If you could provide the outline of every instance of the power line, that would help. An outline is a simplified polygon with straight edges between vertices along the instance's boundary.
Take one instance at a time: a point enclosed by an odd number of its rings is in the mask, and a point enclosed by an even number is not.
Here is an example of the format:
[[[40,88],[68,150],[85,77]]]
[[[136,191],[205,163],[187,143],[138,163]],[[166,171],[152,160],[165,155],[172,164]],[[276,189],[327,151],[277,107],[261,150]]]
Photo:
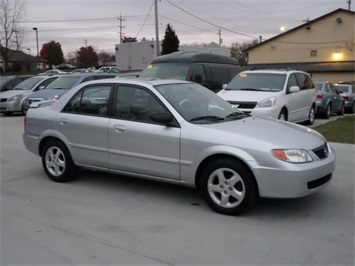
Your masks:
[[[257,37],[253,36],[238,32],[225,28],[208,21],[197,16],[182,8],[173,3],[169,0],[167,0],[167,2],[179,9],[188,14],[196,18],[197,19],[202,21],[206,23],[216,27],[224,30],[227,31],[240,35],[252,38],[256,38]]]
[[[138,32],[135,37],[137,38],[138,34],[139,35],[146,23],[148,18],[149,17],[154,4],[154,0],[153,0],[148,13],[143,24]]]

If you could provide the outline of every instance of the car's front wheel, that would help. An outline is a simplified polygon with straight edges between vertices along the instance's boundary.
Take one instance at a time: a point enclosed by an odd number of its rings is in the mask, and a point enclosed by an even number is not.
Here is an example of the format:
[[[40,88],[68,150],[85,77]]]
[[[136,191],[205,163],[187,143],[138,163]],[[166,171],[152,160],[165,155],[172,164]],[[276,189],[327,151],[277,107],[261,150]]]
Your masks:
[[[315,120],[315,108],[316,107],[312,106],[309,113],[308,119],[305,123],[308,125],[313,125],[313,124]]]
[[[279,114],[278,119],[278,120],[287,121],[287,113],[285,109],[282,109]]]
[[[324,114],[323,115],[324,118],[329,119],[331,115],[331,106],[329,103],[326,107],[326,110]]]
[[[242,213],[251,207],[254,203],[257,197],[257,188],[253,176],[247,167],[235,160],[228,158],[223,158],[215,160],[206,166],[202,173],[200,183],[200,190],[205,200],[213,210],[219,213],[229,215],[237,215]]]
[[[42,164],[45,172],[50,179],[56,182],[65,182],[70,181],[73,177],[75,173],[75,166],[68,150],[64,144],[58,140],[49,140],[45,145],[43,149],[42,156]]]
[[[345,112],[345,108],[344,104],[342,104],[340,110],[336,113],[341,116],[344,115]]]

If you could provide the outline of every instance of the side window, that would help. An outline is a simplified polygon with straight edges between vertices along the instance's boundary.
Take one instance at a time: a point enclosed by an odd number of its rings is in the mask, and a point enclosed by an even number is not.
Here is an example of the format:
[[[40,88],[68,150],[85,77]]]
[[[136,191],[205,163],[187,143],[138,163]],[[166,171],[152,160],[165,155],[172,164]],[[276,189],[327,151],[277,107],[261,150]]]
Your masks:
[[[328,93],[332,93],[332,88],[331,90],[330,84],[327,83],[325,87],[325,91]]]
[[[213,82],[213,86],[212,90],[216,92],[220,91],[222,88],[223,84],[228,84],[230,80],[229,74],[225,66],[211,65],[210,68]]]
[[[107,112],[108,103],[111,89],[111,85],[103,84],[94,84],[96,85],[89,86],[84,88],[71,99],[67,104],[63,110],[63,112],[66,112],[87,115],[106,116]]]
[[[287,85],[287,94],[292,86],[299,86],[297,82],[297,80],[295,74],[291,74],[289,77]]]
[[[38,91],[37,90],[45,88],[56,79],[57,79],[57,77],[55,78],[49,78],[44,81],[36,87],[34,91]]]
[[[313,88],[313,83],[311,79],[307,74],[302,73],[298,73],[296,74],[298,85],[299,86],[301,90],[305,90]]]
[[[335,94],[338,94],[338,92],[335,86],[331,84],[329,84],[331,92]]]
[[[115,118],[133,121],[140,122],[150,123],[154,123],[150,117],[152,113],[159,112],[165,112],[165,109],[161,103],[150,92],[142,88],[130,86],[120,86],[117,91],[115,104],[113,116]]]
[[[207,87],[207,83],[206,72],[204,66],[200,64],[196,64],[198,65],[194,65],[190,76],[190,81],[192,81],[200,84],[206,87]]]

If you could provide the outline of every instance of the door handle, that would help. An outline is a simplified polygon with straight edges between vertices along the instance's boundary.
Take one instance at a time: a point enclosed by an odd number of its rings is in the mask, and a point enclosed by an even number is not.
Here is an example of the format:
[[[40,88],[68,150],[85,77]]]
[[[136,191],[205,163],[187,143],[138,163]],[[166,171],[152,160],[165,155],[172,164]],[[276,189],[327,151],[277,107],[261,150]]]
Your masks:
[[[117,133],[121,133],[125,131],[126,129],[126,127],[122,125],[114,125],[114,129]]]
[[[60,125],[66,125],[69,121],[69,119],[64,118],[60,118],[59,121]]]

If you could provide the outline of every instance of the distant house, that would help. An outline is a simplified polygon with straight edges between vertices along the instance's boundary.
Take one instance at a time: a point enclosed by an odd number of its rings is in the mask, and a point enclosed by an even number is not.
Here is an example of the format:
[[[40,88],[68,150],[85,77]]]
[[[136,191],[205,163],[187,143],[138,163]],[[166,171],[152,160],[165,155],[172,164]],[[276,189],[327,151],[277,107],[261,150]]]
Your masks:
[[[12,72],[13,71],[17,72],[24,71],[30,71],[37,70],[37,68],[44,69],[44,68],[40,66],[45,66],[45,63],[42,59],[39,64],[39,67],[37,67],[37,57],[32,56],[23,52],[24,51],[8,49],[9,61],[9,66]],[[4,61],[2,53],[0,55],[0,65],[1,71],[4,71]]]
[[[310,21],[290,30],[258,44],[246,50],[248,57],[248,67],[263,68],[294,68],[304,70],[312,74],[313,80],[318,80],[334,82],[342,80],[355,80],[355,12],[342,9],[338,9],[334,11]]]

